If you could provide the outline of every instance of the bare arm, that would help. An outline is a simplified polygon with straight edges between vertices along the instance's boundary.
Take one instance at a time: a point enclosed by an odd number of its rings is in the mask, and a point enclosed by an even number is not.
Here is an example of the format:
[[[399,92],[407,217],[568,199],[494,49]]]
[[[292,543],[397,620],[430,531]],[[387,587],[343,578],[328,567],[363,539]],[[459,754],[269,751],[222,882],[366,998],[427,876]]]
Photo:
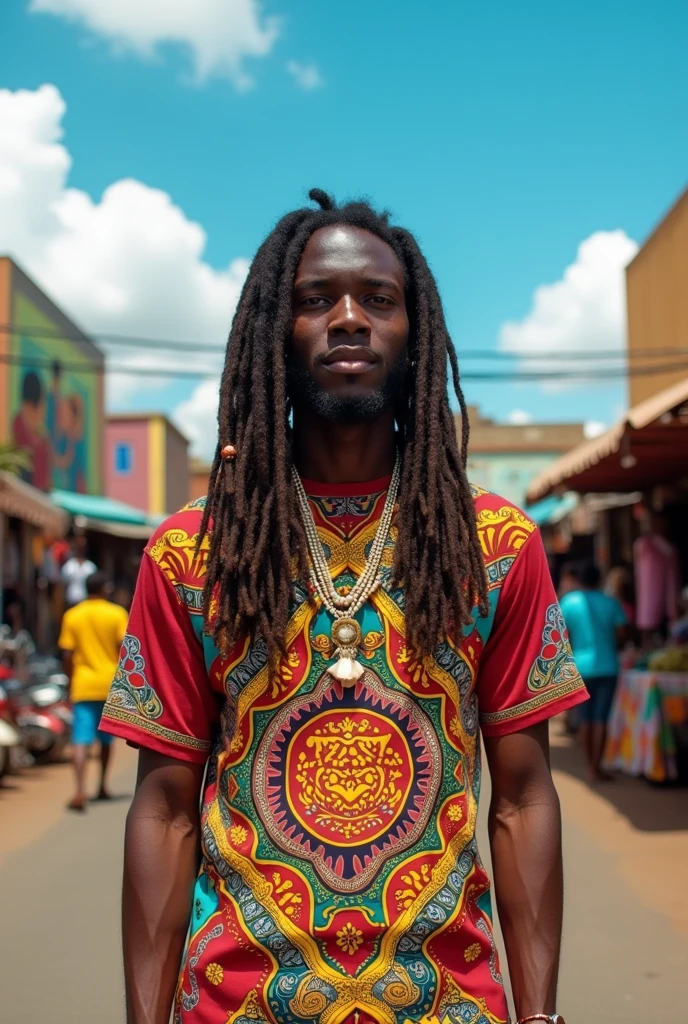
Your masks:
[[[168,1024],[184,945],[191,914],[193,888],[199,860],[199,796],[205,766],[183,762],[142,748],[140,752],[136,792],[127,818],[125,848],[122,919],[127,1015],[127,1024]]]
[[[68,678],[68,690],[69,698],[71,699],[73,668],[73,651],[64,649],[62,652],[62,661],[64,672]]]
[[[550,773],[547,722],[514,734],[484,739],[492,781],[492,799],[489,814],[489,827],[497,902],[505,943],[517,1017],[556,1011],[556,993],[563,913],[563,883],[560,806]]]

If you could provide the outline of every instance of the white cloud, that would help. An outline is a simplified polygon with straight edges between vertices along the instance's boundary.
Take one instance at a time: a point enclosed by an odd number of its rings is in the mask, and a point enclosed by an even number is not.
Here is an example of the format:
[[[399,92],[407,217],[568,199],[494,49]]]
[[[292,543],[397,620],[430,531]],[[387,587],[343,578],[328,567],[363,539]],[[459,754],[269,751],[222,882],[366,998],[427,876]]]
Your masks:
[[[294,78],[301,89],[308,91],[319,88],[324,84],[322,77],[317,67],[311,64],[308,65],[292,60],[287,63],[287,69]]]
[[[575,262],[566,268],[561,279],[553,283],[542,285],[535,290],[530,311],[521,322],[507,322],[501,326],[499,341],[501,350],[521,357],[521,370],[578,370],[603,369],[605,365],[619,367],[620,357],[607,361],[566,360],[566,354],[577,355],[612,351],[622,353],[625,348],[625,295],[624,268],[638,250],[638,245],[621,230],[596,232],[583,241],[578,248]]]
[[[532,423],[533,419],[532,415],[526,411],[521,409],[514,409],[507,417],[507,422],[512,425],[526,425]]]
[[[219,399],[219,380],[213,377],[197,385],[188,399],[184,401],[177,407],[172,416],[174,422],[191,443],[191,453],[209,461],[212,460],[217,442],[217,414]]]
[[[116,181],[95,202],[84,192],[66,187],[71,159],[61,140],[65,103],[56,87],[47,84],[34,91],[0,91],[0,252],[14,256],[60,306],[88,331],[224,345],[231,318],[249,265],[245,259],[236,259],[218,271],[202,259],[207,236],[200,225],[189,220],[166,193],[132,179]],[[158,358],[168,365],[214,370],[220,361],[214,357],[172,352],[149,353],[113,346],[113,360],[132,368],[154,364]],[[150,389],[162,381],[132,375],[109,377],[108,399],[118,401],[135,388]]]
[[[189,53],[196,76],[200,81],[213,74],[230,77],[240,89],[253,84],[243,67],[245,58],[262,58],[270,52],[279,32],[279,24],[276,18],[263,16],[259,0],[31,0],[29,10],[38,13],[49,13],[77,23],[112,43],[115,48],[133,51],[145,58],[153,58],[159,55],[161,46],[172,44],[180,45]]]
[[[589,420],[584,423],[584,436],[588,439],[592,439],[599,436],[607,430],[607,425],[601,421]]]

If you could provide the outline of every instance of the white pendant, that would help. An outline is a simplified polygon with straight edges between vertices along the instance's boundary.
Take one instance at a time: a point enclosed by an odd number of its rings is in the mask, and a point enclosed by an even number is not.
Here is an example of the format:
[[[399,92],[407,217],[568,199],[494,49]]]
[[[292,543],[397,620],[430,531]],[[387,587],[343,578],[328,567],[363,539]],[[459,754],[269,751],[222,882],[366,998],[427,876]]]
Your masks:
[[[328,668],[328,672],[335,678],[342,682],[343,686],[349,686],[354,685],[364,672],[364,666],[360,664],[357,660],[347,656],[341,656],[333,665]]]

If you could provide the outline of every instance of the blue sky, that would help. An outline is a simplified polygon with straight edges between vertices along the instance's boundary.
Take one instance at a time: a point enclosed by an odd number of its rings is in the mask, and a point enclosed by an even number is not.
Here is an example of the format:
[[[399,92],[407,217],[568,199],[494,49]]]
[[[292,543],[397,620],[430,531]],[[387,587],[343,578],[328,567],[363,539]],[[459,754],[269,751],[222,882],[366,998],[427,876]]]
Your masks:
[[[4,0],[0,41],[0,89],[33,91],[46,82],[55,86],[64,102],[61,145],[72,159],[64,183],[100,204],[103,191],[128,178],[166,193],[186,220],[200,224],[208,237],[197,260],[218,273],[252,254],[271,224],[316,184],[340,197],[364,193],[394,212],[395,217],[418,234],[438,279],[458,351],[505,347],[504,323],[522,324],[512,343],[527,350],[533,338],[529,317],[537,287],[559,281],[583,242],[601,231],[618,233],[593,243],[584,262],[599,300],[580,310],[579,329],[553,317],[551,347],[560,351],[588,336],[609,349],[619,343],[619,325],[601,313],[604,289],[620,277],[620,266],[649,232],[685,187],[688,165],[686,42],[688,38],[688,6],[681,0],[648,3],[581,0],[577,5],[445,2],[423,5],[407,2],[324,4],[308,0],[271,0],[258,9],[252,0],[198,0],[211,31],[225,6],[253,18],[269,53],[244,59],[229,75],[219,68],[200,78],[194,64],[213,48],[207,37],[180,44],[161,42],[169,33],[164,23],[185,3],[175,0],[160,5],[159,25],[130,24],[112,29],[114,0],[32,0]],[[169,336],[170,320],[154,310],[165,302],[164,261],[144,310],[145,292],[115,315],[79,293],[78,285],[51,269],[40,240],[20,227],[0,241],[0,250],[13,245],[17,256],[88,329]],[[500,420],[519,410],[537,419],[612,421],[625,399],[620,383],[552,391],[541,386],[468,382],[467,398]],[[117,390],[112,399],[118,407],[160,405],[172,413],[199,383],[178,381],[171,385]],[[217,320],[194,320],[191,300],[183,336],[223,341]],[[310,88],[302,88],[287,67],[289,62],[312,68]],[[154,52],[140,52],[146,32]]]

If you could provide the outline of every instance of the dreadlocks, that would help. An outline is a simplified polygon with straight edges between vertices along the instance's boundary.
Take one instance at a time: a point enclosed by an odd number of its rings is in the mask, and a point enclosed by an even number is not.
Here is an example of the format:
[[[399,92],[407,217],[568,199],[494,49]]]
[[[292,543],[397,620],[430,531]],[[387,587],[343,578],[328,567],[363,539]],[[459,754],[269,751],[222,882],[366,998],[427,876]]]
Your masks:
[[[456,355],[446,324],[437,285],[417,242],[407,230],[389,225],[389,214],[379,214],[365,201],[355,201],[337,208],[327,194],[314,188],[308,195],[320,208],[302,208],[285,216],[261,245],[246,280],[232,325],[220,389],[219,436],[199,542],[210,537],[203,608],[206,623],[220,649],[227,650],[241,634],[260,635],[272,653],[283,649],[294,575],[304,580],[307,573],[306,539],[291,478],[291,439],[285,356],[292,329],[292,290],[297,268],[309,238],[317,229],[339,223],[364,229],[378,236],[394,250],[403,270],[409,325],[409,371],[404,396],[395,412],[403,461],[393,576],[404,585],[408,641],[421,654],[429,654],[443,635],[468,623],[476,601],[482,614],[487,610],[486,582],[475,521],[473,500],[465,472],[469,426]],[[461,441],[459,446],[447,391],[447,356],[461,412]],[[236,460],[222,462],[221,447],[230,442],[237,449]]]

